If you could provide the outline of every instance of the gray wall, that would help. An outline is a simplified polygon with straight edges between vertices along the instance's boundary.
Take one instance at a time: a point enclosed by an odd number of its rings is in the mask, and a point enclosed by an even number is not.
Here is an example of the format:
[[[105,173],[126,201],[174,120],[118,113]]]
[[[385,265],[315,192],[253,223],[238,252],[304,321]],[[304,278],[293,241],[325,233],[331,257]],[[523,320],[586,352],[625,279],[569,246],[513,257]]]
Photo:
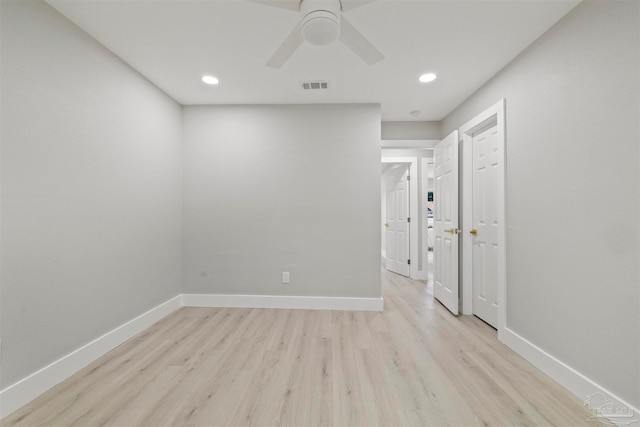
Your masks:
[[[183,284],[185,293],[368,297],[381,297],[379,244],[380,240],[380,110],[378,105],[292,106],[196,106],[184,108],[184,203]],[[282,271],[291,272],[291,285],[280,284]]]
[[[431,139],[436,140],[440,139],[440,122],[428,121],[386,121],[381,123],[381,134],[382,140],[410,140]]]
[[[2,251],[1,255],[3,372],[0,388],[14,382],[162,302],[180,293],[180,268],[181,115],[179,105],[43,2],[2,2],[1,40],[2,176]]]
[[[507,326],[528,340],[634,405],[640,408],[639,258],[639,184],[640,4],[636,1],[584,1],[476,93],[443,120],[443,137],[503,97],[507,99],[507,213]]]

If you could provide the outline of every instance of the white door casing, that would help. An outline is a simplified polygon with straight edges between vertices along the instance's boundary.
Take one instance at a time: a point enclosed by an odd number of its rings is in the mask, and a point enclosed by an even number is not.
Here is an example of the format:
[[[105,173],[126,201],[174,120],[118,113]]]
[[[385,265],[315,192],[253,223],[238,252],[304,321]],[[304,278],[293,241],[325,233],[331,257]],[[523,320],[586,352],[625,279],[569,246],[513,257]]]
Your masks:
[[[410,272],[409,263],[409,204],[408,167],[403,167],[400,173],[394,175],[390,175],[386,191],[386,252],[386,266],[387,270],[409,277]]]
[[[454,131],[439,143],[434,150],[434,179],[435,183],[434,202],[434,229],[435,233],[434,260],[435,267],[434,274],[434,296],[454,314],[458,314],[459,299],[458,282],[458,144],[458,132]]]
[[[497,204],[498,170],[500,163],[498,158],[497,135],[497,123],[493,121],[472,134],[472,181],[472,233],[473,295],[473,313],[491,325],[497,328],[497,305],[498,233],[499,220],[497,213]]]
[[[462,302],[462,314],[474,314],[473,301],[473,279],[474,275],[473,248],[475,236],[469,232],[474,229],[473,206],[473,137],[480,131],[495,123],[496,153],[498,164],[494,168],[493,193],[492,197],[495,202],[495,212],[497,248],[495,253],[497,258],[496,277],[497,328],[498,334],[498,339],[502,341],[506,330],[506,294],[507,290],[506,277],[506,226],[505,219],[506,191],[505,167],[506,133],[505,119],[506,111],[506,101],[502,99],[459,128],[462,147],[461,167],[464,172],[461,186],[462,196],[462,227],[464,231],[461,236],[462,254],[462,275],[461,280]]]

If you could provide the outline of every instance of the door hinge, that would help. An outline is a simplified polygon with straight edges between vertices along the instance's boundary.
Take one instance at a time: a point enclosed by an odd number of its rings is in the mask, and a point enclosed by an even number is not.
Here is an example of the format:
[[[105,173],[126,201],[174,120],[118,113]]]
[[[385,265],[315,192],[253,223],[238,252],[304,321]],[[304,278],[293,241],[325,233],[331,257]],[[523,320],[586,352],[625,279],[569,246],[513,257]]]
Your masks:
[[[407,222],[411,223],[409,222],[411,222],[411,218],[409,217],[407,218]]]
[[[411,260],[409,260],[411,259],[407,260],[407,264],[410,265],[411,264]]]
[[[407,181],[410,181],[411,177],[410,175],[407,175]]]

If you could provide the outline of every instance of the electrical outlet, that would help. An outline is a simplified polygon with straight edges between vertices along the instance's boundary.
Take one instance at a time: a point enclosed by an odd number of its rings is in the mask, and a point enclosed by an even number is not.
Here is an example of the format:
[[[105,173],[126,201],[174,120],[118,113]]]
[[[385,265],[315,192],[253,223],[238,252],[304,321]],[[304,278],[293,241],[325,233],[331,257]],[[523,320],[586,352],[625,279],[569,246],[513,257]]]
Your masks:
[[[290,282],[290,273],[288,272],[282,272],[282,283],[285,284],[289,284]]]

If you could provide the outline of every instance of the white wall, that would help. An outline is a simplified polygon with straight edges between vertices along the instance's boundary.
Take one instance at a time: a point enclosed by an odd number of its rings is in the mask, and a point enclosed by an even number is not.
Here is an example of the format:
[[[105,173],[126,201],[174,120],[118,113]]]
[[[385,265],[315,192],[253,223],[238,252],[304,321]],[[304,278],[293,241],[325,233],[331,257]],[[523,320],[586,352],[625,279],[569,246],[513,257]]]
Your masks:
[[[381,294],[380,271],[380,111],[378,105],[292,105],[288,106],[193,106],[184,108],[184,205],[183,283],[185,293],[325,296],[379,298]],[[280,284],[282,271],[291,272],[291,285]]]
[[[540,348],[638,408],[640,404],[639,233],[639,186],[640,3],[633,1],[586,1],[579,5],[476,93],[443,120],[443,137],[503,97],[507,102],[506,180],[507,262],[507,326]]]
[[[381,123],[381,134],[382,140],[436,140],[440,139],[440,122],[428,121],[386,121]]]
[[[1,279],[2,287],[2,380],[0,388],[14,382],[175,295],[180,293],[180,254],[181,116],[179,105],[43,2],[23,1],[18,2],[2,1],[1,25],[2,193]]]

